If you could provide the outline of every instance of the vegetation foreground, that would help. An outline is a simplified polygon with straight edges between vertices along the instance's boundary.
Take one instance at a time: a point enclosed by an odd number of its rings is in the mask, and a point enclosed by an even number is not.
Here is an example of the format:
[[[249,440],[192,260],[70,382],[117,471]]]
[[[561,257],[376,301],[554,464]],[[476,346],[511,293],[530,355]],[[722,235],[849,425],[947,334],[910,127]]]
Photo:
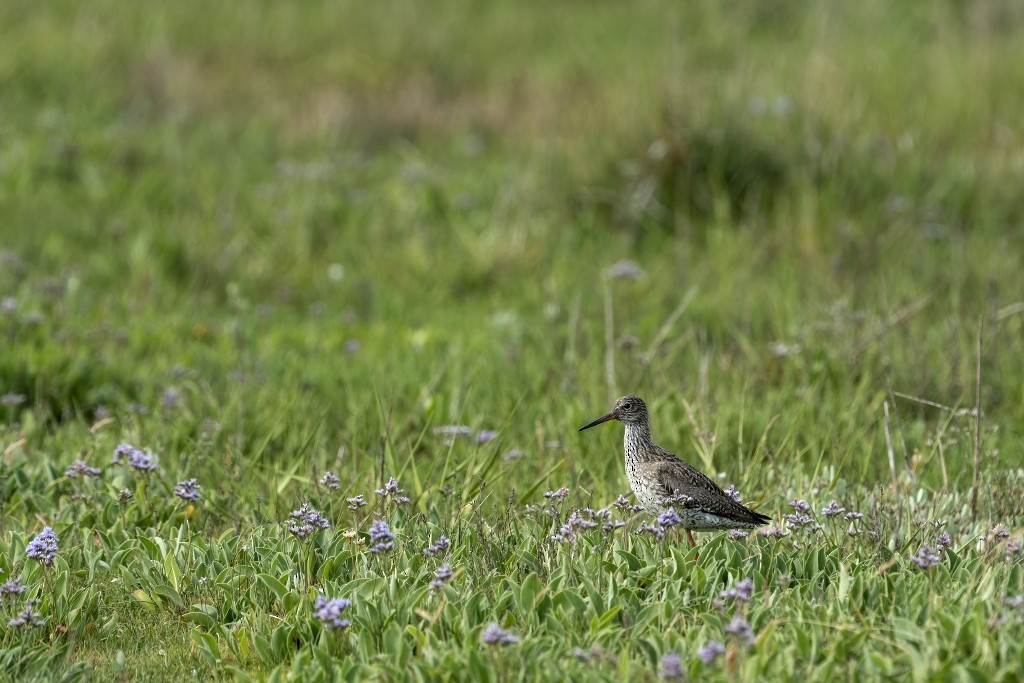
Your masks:
[[[1024,101],[1014,95],[1024,78],[1024,9],[1000,1],[896,7],[881,1],[809,8],[798,2],[672,3],[413,2],[248,4],[183,2],[156,8],[128,2],[15,1],[0,4],[0,652],[0,677],[12,680],[812,680],[858,679],[1016,681],[1024,677],[1024,383],[1024,270],[1019,246],[1024,205]],[[671,516],[641,513],[626,492],[620,426],[575,432],[627,391],[648,400],[655,438],[773,520],[759,531],[700,534],[692,551]]]

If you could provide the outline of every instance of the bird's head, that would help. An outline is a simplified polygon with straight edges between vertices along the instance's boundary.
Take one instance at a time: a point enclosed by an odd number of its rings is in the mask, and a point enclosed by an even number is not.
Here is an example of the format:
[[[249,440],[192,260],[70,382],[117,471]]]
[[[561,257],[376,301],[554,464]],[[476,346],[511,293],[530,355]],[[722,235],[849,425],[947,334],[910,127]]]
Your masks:
[[[580,428],[581,431],[613,419],[618,420],[628,425],[638,425],[648,423],[648,412],[647,407],[643,400],[636,396],[628,395],[618,399],[610,412]]]

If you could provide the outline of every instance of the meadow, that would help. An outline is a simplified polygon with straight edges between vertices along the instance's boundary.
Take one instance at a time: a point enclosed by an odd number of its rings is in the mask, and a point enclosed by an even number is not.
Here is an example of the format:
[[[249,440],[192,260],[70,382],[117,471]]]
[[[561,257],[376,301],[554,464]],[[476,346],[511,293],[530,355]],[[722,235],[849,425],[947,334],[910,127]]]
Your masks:
[[[920,3],[677,2],[230,2],[6,1],[0,16],[0,680],[406,680],[505,681],[805,680],[1016,681],[1024,679],[1024,192],[1024,5],[998,0]],[[697,549],[635,508],[623,474],[621,424],[576,433],[628,391],[648,400],[656,439],[773,519],[759,532],[699,534]]]

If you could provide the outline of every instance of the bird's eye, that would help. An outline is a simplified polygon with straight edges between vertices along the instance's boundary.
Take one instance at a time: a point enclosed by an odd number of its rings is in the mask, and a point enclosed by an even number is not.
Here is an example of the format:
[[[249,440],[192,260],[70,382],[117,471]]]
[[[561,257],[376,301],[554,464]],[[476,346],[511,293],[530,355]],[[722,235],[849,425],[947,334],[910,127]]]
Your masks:
[[[632,410],[632,404],[628,402],[627,402],[622,405],[623,409],[627,411]]]

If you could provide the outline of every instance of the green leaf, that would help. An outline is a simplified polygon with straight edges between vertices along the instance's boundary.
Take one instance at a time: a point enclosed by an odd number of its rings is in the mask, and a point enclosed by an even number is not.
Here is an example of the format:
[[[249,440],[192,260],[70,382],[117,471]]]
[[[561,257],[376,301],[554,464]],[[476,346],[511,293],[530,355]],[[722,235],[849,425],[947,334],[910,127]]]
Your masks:
[[[275,595],[279,601],[283,601],[284,596],[286,595],[288,591],[285,585],[278,579],[268,574],[262,573],[257,575],[257,579]]]
[[[176,591],[180,591],[181,571],[175,558],[172,552],[168,551],[164,556],[163,561],[165,575],[171,586]]]
[[[220,651],[216,640],[213,636],[198,629],[194,629],[191,633],[191,639],[195,642],[198,647],[199,651],[203,654],[211,668],[217,668],[220,661]]]
[[[202,612],[190,612],[183,615],[184,619],[203,627],[209,631],[213,629],[218,624],[209,614]]]

